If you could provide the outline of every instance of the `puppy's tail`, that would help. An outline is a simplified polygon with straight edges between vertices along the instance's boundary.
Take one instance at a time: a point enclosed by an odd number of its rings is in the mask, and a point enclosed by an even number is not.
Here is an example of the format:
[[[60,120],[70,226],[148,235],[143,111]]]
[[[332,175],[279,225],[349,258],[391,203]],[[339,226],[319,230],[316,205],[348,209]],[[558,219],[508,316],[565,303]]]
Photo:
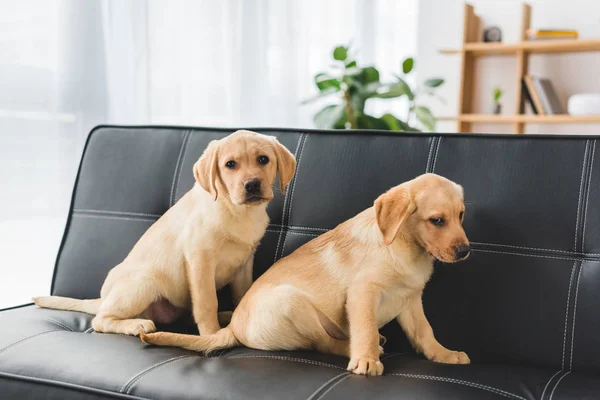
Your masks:
[[[101,299],[95,299],[83,300],[57,296],[43,296],[41,297],[36,297],[32,298],[33,302],[38,306],[44,308],[72,311],[77,311],[96,315],[101,305]]]
[[[140,339],[145,343],[163,346],[178,347],[207,354],[213,351],[234,347],[240,344],[230,327],[225,327],[214,334],[203,336],[179,334],[166,332],[146,333],[140,333]]]

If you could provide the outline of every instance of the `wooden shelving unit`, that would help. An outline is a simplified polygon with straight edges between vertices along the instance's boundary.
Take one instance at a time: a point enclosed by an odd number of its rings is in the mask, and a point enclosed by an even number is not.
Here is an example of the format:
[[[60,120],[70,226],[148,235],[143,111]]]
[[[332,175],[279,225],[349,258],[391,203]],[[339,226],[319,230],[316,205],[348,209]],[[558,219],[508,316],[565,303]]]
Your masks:
[[[463,46],[459,49],[441,49],[440,54],[456,54],[461,56],[461,73],[459,99],[459,115],[455,117],[440,118],[440,120],[456,120],[458,132],[471,132],[472,123],[489,123],[512,124],[514,133],[522,134],[526,123],[546,124],[583,123],[600,123],[600,116],[542,115],[524,115],[524,98],[522,90],[522,78],[528,74],[529,54],[589,52],[600,51],[600,40],[583,40],[577,39],[561,40],[527,41],[527,31],[530,27],[531,15],[531,7],[527,4],[522,4],[520,42],[511,44],[501,43],[488,43],[480,41],[480,18],[475,14],[473,5],[465,4],[463,38]],[[476,86],[474,80],[475,63],[477,58],[488,56],[517,56],[516,87],[516,108],[513,115],[473,114],[473,93]]]

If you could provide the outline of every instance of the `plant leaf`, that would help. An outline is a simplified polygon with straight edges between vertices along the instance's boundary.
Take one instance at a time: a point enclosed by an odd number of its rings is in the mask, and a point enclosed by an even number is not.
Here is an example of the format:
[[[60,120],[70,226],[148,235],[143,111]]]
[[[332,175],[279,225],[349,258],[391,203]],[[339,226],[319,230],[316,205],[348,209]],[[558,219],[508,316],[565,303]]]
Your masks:
[[[361,79],[362,78],[362,83],[366,84],[379,81],[380,75],[379,71],[374,67],[370,66],[363,68]]]
[[[344,113],[344,104],[340,104],[336,105],[329,105],[325,107],[316,114],[315,113],[314,120],[315,124],[318,129],[329,129],[333,128],[336,124],[342,117]]]
[[[345,68],[352,68],[357,66],[357,65],[356,61],[351,61],[346,63]]]
[[[438,87],[444,83],[444,79],[438,78],[433,78],[426,80],[424,83],[425,86],[432,88]]]
[[[408,57],[403,61],[402,66],[403,73],[406,74],[410,73],[412,71],[414,64],[414,60],[412,57]]]
[[[409,100],[414,100],[414,94],[409,86],[401,77],[397,76],[398,82],[394,84],[389,85],[385,85],[378,89],[376,94],[371,97],[384,98],[392,98],[399,97],[404,95],[408,96]]]
[[[320,91],[322,91],[331,87],[336,87],[334,88],[340,89],[340,85],[341,83],[338,79],[331,76],[325,73],[320,73],[315,76],[314,80],[316,85]]]
[[[399,131],[421,132],[419,130],[412,127],[405,122],[400,120],[392,114],[387,113],[382,115],[380,119],[385,121],[388,125],[390,130]]]
[[[326,97],[333,94],[338,93],[340,89],[339,89],[335,87],[330,87],[326,89],[321,91],[315,95],[304,100],[303,100],[300,104],[304,105],[317,100],[321,98]]]
[[[348,55],[347,47],[343,46],[339,46],[334,49],[333,53],[333,57],[335,60],[342,61],[346,60],[346,59]]]
[[[369,83],[363,87],[362,87],[361,91],[362,95],[366,97],[366,98],[373,97],[377,97],[375,96],[374,96],[383,85],[378,81],[377,82],[373,82]]]
[[[436,119],[428,108],[421,106],[416,106],[414,109],[416,117],[422,125],[430,131],[434,131],[436,123]]]
[[[361,114],[356,118],[357,122],[358,128],[363,129],[391,130],[388,125],[384,120],[372,116],[367,114]]]

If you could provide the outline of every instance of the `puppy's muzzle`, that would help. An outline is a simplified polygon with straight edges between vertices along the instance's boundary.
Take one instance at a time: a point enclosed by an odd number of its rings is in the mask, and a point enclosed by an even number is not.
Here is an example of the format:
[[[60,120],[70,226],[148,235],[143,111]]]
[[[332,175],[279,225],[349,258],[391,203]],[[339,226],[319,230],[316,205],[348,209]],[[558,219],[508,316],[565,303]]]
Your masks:
[[[262,194],[261,185],[261,181],[256,178],[248,180],[244,183],[244,187],[246,194],[246,203],[260,202],[260,201],[264,200]]]
[[[455,257],[456,261],[464,259],[468,257],[471,251],[470,245],[468,244],[462,244],[455,247]]]

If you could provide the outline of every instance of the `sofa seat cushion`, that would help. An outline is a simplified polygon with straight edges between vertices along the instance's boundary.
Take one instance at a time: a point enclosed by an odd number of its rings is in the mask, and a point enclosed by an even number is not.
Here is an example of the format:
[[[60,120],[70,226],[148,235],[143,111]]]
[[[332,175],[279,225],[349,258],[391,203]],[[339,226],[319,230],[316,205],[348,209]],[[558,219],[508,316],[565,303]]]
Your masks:
[[[265,352],[241,347],[216,353],[208,357],[178,348],[164,348],[145,345],[137,338],[120,335],[94,333],[90,326],[91,316],[82,313],[40,309],[30,305],[0,312],[0,380],[5,398],[77,399],[84,393],[91,398],[202,399],[206,398],[315,399],[377,398],[452,399],[529,399],[548,398],[559,399],[576,389],[581,399],[599,392],[600,385],[595,377],[549,369],[504,365],[474,364],[466,366],[443,365],[430,362],[414,354],[390,353],[382,356],[386,371],[382,377],[355,376],[346,371],[347,359],[310,352]]]

